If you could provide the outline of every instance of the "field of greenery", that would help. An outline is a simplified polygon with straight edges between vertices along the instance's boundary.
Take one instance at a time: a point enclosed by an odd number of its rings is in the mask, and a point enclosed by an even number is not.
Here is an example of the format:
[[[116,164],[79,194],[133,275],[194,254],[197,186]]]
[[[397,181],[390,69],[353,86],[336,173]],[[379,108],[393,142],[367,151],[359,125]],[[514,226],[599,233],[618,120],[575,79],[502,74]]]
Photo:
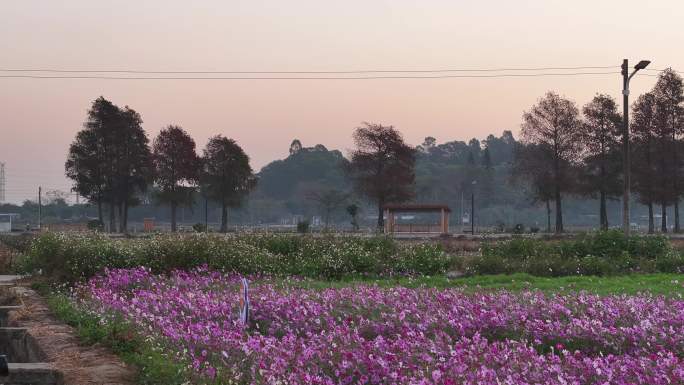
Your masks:
[[[457,252],[445,250],[439,242],[402,243],[386,237],[309,236],[273,234],[214,235],[210,234],[176,235],[156,235],[144,238],[114,239],[99,233],[72,234],[48,233],[38,236],[30,244],[22,243],[18,267],[19,272],[29,273],[39,271],[43,274],[60,281],[75,282],[90,278],[106,268],[129,268],[144,266],[155,272],[166,272],[176,269],[188,269],[203,266],[222,271],[248,275],[293,276],[330,280],[371,277],[420,276],[443,276],[448,273],[460,276],[525,273],[539,277],[576,276],[608,276],[641,273],[684,273],[684,257],[680,251],[673,249],[666,238],[658,236],[634,236],[626,238],[620,232],[587,233],[568,240],[552,241],[520,237],[498,242],[484,242],[480,253],[476,255],[461,255]]]
[[[385,237],[320,237],[270,234],[264,235],[158,235],[146,238],[114,239],[100,233],[69,234],[63,233],[47,233],[35,238],[20,260],[18,268],[20,272],[30,273],[38,271],[59,281],[73,282],[89,278],[107,268],[126,268],[144,266],[158,272],[206,266],[212,269],[250,275],[254,274],[332,279],[354,276],[390,276],[400,274],[434,275],[446,272],[455,261],[454,257],[446,254],[438,244],[424,243],[412,245],[403,245]]]
[[[384,237],[305,236],[285,235],[157,235],[146,238],[115,239],[99,234],[44,234],[13,246],[21,253],[19,271],[39,273],[51,281],[66,283],[58,293],[47,287],[48,302],[59,318],[74,326],[85,343],[104,343],[140,369],[140,384],[499,384],[684,384],[684,258],[664,237],[638,236],[627,238],[616,232],[585,234],[565,241],[518,238],[483,245],[481,253],[463,256],[438,242],[400,242]],[[238,319],[239,278],[246,277],[251,281],[251,319],[245,326]]]

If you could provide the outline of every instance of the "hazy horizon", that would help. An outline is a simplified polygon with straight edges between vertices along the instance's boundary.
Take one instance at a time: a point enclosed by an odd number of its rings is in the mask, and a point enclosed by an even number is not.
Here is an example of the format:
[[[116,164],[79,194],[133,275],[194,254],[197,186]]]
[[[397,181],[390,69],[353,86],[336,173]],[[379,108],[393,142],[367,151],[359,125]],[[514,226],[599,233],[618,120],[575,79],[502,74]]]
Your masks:
[[[0,69],[23,69],[185,71],[310,71],[459,69],[603,66],[616,68],[584,72],[617,72],[623,58],[629,58],[631,66],[641,59],[651,59],[650,69],[684,69],[683,33],[679,18],[684,12],[684,3],[674,1],[644,2],[614,0],[601,2],[520,1],[456,2],[375,1],[205,2],[158,1],[105,3],[78,0],[66,2],[34,1],[0,3]],[[121,106],[128,105],[140,113],[150,140],[167,124],[181,125],[195,138],[199,153],[210,136],[221,134],[235,139],[250,156],[256,171],[272,160],[284,158],[291,140],[298,137],[306,147],[319,143],[345,153],[352,146],[351,133],[363,121],[394,125],[412,145],[420,144],[425,136],[434,136],[440,142],[471,139],[510,130],[518,137],[522,113],[550,89],[573,100],[581,107],[598,92],[610,94],[621,104],[621,76],[617,74],[506,78],[398,79],[367,80],[137,80],[0,78],[0,162],[6,162],[7,201],[16,202],[35,197],[37,188],[69,190],[63,167],[69,144],[80,129],[92,101],[101,95]],[[639,76],[633,79],[631,101],[654,85],[657,77]]]

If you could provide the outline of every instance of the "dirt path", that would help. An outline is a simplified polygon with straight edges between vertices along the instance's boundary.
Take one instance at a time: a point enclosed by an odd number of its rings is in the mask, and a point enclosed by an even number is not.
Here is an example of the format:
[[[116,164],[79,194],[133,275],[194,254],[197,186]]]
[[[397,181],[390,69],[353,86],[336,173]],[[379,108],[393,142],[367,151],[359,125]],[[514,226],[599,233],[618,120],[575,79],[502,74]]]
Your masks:
[[[16,289],[24,305],[24,309],[10,313],[10,323],[14,326],[25,327],[36,340],[48,357],[48,361],[52,363],[54,367],[63,373],[65,385],[134,385],[134,371],[122,363],[120,359],[107,349],[101,346],[80,346],[73,328],[58,321],[50,312],[45,301],[35,291],[23,286],[18,286]]]

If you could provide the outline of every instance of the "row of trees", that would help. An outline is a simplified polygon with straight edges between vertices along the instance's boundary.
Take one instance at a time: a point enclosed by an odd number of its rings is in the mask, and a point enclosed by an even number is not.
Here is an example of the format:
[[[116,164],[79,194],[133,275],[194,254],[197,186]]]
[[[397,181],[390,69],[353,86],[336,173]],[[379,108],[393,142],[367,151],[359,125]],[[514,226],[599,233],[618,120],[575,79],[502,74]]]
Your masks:
[[[240,206],[247,194],[255,188],[257,180],[249,163],[249,157],[235,141],[219,135],[210,138],[200,157],[197,153],[195,142],[189,134],[179,126],[171,125],[163,129],[153,141],[151,148],[139,114],[128,106],[121,108],[101,96],[93,102],[83,129],[79,131],[70,147],[65,165],[66,174],[74,183],[73,190],[97,205],[99,221],[104,220],[104,207],[108,208],[110,230],[126,232],[129,208],[141,203],[141,198],[153,185],[157,201],[170,205],[172,231],[176,231],[176,213],[179,206],[192,204],[197,193],[218,203],[221,208],[221,231],[227,231],[227,208]],[[383,225],[382,208],[386,203],[410,200],[414,195],[414,181],[415,149],[405,144],[399,132],[390,127],[367,123],[355,130],[354,139],[357,147],[348,162],[342,157],[339,166],[343,174],[351,180],[359,193],[378,204],[378,227]],[[338,204],[346,199],[346,194],[331,196],[330,192],[311,194],[308,198],[328,207],[331,200]],[[292,152],[302,151],[301,144],[293,143]],[[348,209],[356,217],[357,207]],[[326,222],[331,213],[328,208]]]
[[[522,143],[517,146],[512,174],[515,180],[524,180],[532,186],[533,199],[546,204],[549,229],[550,225],[551,201],[555,202],[555,232],[563,232],[562,196],[568,194],[587,196],[599,199],[599,222],[602,229],[608,229],[608,219],[606,205],[607,199],[618,199],[622,190],[623,181],[621,136],[622,132],[622,117],[613,98],[607,95],[599,94],[581,110],[571,101],[549,91],[540,101],[524,114],[521,133]],[[654,204],[660,204],[662,212],[662,231],[667,231],[667,206],[674,205],[674,231],[680,231],[678,202],[684,192],[682,188],[682,157],[678,155],[684,145],[682,137],[684,133],[684,100],[682,79],[673,69],[662,72],[653,90],[639,97],[632,107],[633,117],[631,128],[634,133],[632,149],[633,185],[639,201],[649,207],[649,233],[654,231]]]
[[[83,129],[79,131],[70,147],[65,167],[66,174],[74,183],[73,190],[98,206],[98,218],[103,221],[103,207],[108,206],[110,230],[115,231],[118,218],[118,231],[123,232],[127,230],[128,208],[140,203],[140,198],[150,185],[156,186],[157,198],[171,206],[172,230],[176,231],[176,210],[179,205],[190,202],[194,193],[199,192],[207,198],[219,202],[222,208],[222,232],[227,230],[227,207],[238,206],[255,184],[256,179],[249,164],[249,158],[235,141],[219,135],[211,137],[200,158],[196,153],[194,140],[180,127],[171,125],[162,130],[154,140],[151,149],[139,114],[127,106],[122,109],[101,96],[93,102]]]
[[[569,195],[596,198],[599,202],[599,226],[608,229],[607,201],[619,197],[622,190],[622,118],[615,100],[608,95],[598,94],[580,109],[570,100],[550,91],[523,115],[520,143],[507,131],[500,139],[490,135],[482,148],[479,141],[438,143],[430,136],[418,147],[409,146],[392,126],[365,123],[354,131],[355,148],[347,159],[336,151],[331,152],[321,145],[306,149],[296,140],[290,145],[291,162],[318,159],[312,163],[322,167],[312,181],[325,179],[329,183],[352,184],[358,196],[364,197],[378,209],[377,226],[383,227],[383,205],[434,196],[436,191],[424,190],[416,180],[416,161],[431,177],[460,174],[462,178],[438,185],[456,184],[457,191],[474,190],[477,181],[484,200],[493,200],[495,167],[510,160],[512,180],[529,186],[532,200],[546,204],[548,231],[551,227],[551,213],[555,210],[555,231],[563,232],[563,197]],[[250,166],[248,157],[235,141],[219,135],[211,138],[201,156],[197,155],[194,140],[179,126],[169,126],[162,130],[150,146],[139,114],[128,106],[121,108],[101,97],[93,102],[86,122],[71,146],[65,167],[67,176],[74,180],[74,190],[97,205],[99,218],[103,219],[103,207],[108,207],[110,228],[126,231],[128,208],[137,204],[149,186],[153,186],[158,200],[170,204],[172,229],[176,230],[176,211],[179,205],[191,205],[196,193],[217,202],[222,209],[221,230],[227,229],[227,208],[240,206],[247,194],[255,188],[257,179]],[[678,202],[683,192],[682,169],[684,158],[678,154],[684,146],[684,96],[682,78],[671,70],[662,72],[653,90],[639,97],[633,106],[633,185],[639,201],[649,207],[649,231],[654,232],[654,205],[660,205],[662,212],[661,230],[667,231],[666,208],[674,205],[674,231],[680,231]],[[331,188],[322,188],[301,195],[318,204],[324,212],[327,224],[332,212],[345,204],[352,193]],[[284,162],[279,160],[262,169],[262,176],[273,175],[272,181],[264,185],[263,193],[291,195],[282,182]],[[421,183],[429,187],[435,181],[429,178]],[[340,174],[330,173],[332,163]]]

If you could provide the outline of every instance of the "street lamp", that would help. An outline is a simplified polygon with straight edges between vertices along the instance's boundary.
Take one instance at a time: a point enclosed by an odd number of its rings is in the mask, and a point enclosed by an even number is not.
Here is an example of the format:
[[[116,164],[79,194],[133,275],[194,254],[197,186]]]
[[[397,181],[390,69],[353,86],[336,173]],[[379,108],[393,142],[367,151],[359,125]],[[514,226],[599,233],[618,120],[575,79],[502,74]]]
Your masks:
[[[651,62],[647,60],[642,60],[634,66],[633,72],[629,75],[628,59],[623,59],[622,69],[623,83],[623,169],[624,177],[623,200],[623,230],[625,235],[628,236],[630,232],[630,206],[629,202],[630,198],[630,154],[629,121],[629,83],[631,79],[638,71],[646,68]]]
[[[474,235],[474,222],[475,221],[474,196],[475,186],[477,183],[476,179],[472,181],[471,200],[471,235]]]

